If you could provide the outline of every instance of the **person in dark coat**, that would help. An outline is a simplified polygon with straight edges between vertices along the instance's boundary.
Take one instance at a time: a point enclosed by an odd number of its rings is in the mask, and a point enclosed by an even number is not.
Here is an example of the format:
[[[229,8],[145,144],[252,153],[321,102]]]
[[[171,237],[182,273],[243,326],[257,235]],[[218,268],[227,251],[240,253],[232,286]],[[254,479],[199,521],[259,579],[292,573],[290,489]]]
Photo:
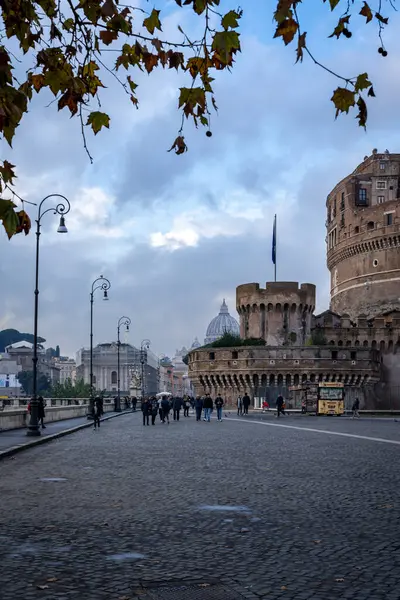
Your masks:
[[[158,413],[158,402],[155,396],[150,400],[150,409],[151,419],[152,425],[155,425],[155,421]]]
[[[96,430],[97,427],[100,428],[100,418],[103,413],[103,405],[102,398],[100,397],[96,397],[94,401],[94,411],[93,415],[94,429]]]
[[[170,403],[169,398],[165,396],[164,396],[161,401],[162,416],[162,420],[163,424],[167,420],[168,425],[169,423]]]
[[[42,429],[47,428],[44,424],[45,412],[45,404],[43,396],[39,396],[37,400],[38,406],[38,416],[39,426],[41,423]]]
[[[135,412],[136,412],[137,400],[136,396],[135,395],[132,399],[132,411]]]
[[[284,415],[285,415],[284,403],[284,399],[282,395],[280,394],[279,394],[276,401],[277,413],[277,417],[279,418],[281,414]]]
[[[217,411],[217,419],[220,423],[222,420],[222,410],[224,405],[224,401],[222,397],[218,394],[218,395],[215,400],[215,404]]]
[[[203,399],[199,396],[197,396],[195,400],[196,420],[197,421],[201,421],[201,417],[203,408]]]
[[[173,419],[179,421],[180,417],[180,411],[182,407],[182,399],[180,398],[174,398],[173,403]]]
[[[203,405],[204,409],[204,421],[210,422],[211,420],[211,413],[213,409],[213,401],[209,393],[207,393],[204,399]]]
[[[246,392],[242,399],[243,407],[243,411],[244,415],[248,415],[248,411],[250,404],[251,401],[250,398]]]
[[[143,415],[143,425],[149,425],[149,417],[151,413],[151,403],[149,399],[143,398],[142,397],[141,408]]]
[[[190,405],[191,405],[189,397],[185,397],[184,402],[183,400],[184,410],[184,417],[189,417],[189,413]]]

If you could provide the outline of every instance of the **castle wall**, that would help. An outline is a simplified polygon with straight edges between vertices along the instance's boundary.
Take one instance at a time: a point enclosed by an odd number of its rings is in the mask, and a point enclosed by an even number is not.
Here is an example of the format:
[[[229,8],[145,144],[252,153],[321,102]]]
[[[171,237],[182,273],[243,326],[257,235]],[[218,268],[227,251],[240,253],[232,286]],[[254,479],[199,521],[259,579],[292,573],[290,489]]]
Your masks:
[[[267,282],[265,288],[260,288],[258,283],[243,284],[236,288],[236,305],[240,320],[240,333],[242,338],[261,338],[266,340],[268,346],[287,346],[304,344],[310,333],[313,312],[315,308],[316,289],[314,284],[299,284],[295,282]]]
[[[339,183],[327,197],[327,263],[331,277],[331,310],[340,313],[347,313],[353,318],[361,314],[373,316],[395,308],[400,308],[400,207],[400,155],[382,154],[375,152],[368,158],[350,175]]]

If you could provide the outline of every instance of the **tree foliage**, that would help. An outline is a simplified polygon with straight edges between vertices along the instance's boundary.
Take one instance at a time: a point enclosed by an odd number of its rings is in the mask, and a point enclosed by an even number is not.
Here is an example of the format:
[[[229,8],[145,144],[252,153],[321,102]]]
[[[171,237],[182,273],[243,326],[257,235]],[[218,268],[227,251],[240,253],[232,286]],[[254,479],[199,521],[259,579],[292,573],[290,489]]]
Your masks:
[[[64,383],[56,383],[51,389],[50,394],[52,398],[89,398],[91,394],[90,384],[86,384],[83,379],[77,380],[76,382],[72,382],[71,379],[67,379]]]
[[[86,139],[86,130],[91,129],[95,135],[111,125],[110,116],[101,108],[104,72],[109,71],[128,95],[134,108],[140,107],[136,80],[138,71],[151,73],[160,68],[182,71],[187,75],[187,85],[179,89],[178,105],[182,116],[180,128],[170,150],[180,155],[188,151],[182,129],[186,119],[206,128],[206,135],[211,136],[210,119],[212,110],[218,110],[213,88],[214,77],[219,71],[230,70],[241,47],[239,26],[243,11],[232,6],[225,14],[219,12],[221,0],[174,0],[182,11],[193,11],[205,24],[200,39],[193,39],[179,26],[177,40],[164,39],[162,13],[156,7],[147,13],[143,8],[122,4],[117,0],[1,0],[2,27],[0,33],[0,134],[11,147],[17,129],[28,110],[33,97],[45,89],[50,90],[58,110],[66,110],[71,116],[79,119],[85,148],[91,160]],[[365,127],[367,120],[367,97],[375,96],[373,86],[366,72],[353,77],[335,73],[316,59],[308,44],[307,32],[302,29],[300,20],[301,0],[274,0],[272,4],[276,38],[281,38],[285,45],[295,44],[296,62],[301,62],[306,55],[341,81],[331,97],[337,116],[356,106],[359,125]],[[358,2],[351,0],[313,0],[338,13],[338,22],[330,37],[337,39],[351,39],[353,22],[360,18],[370,28],[376,25],[379,53],[383,58],[388,54],[383,41],[383,31],[390,19],[382,12],[393,6],[394,0],[373,0]],[[31,225],[29,217],[11,198],[0,198],[0,218],[9,238],[23,231],[27,234]],[[0,190],[2,194],[13,193],[16,167],[5,159],[0,165]],[[19,62],[28,67],[22,79],[15,74]],[[116,59],[112,70],[106,63],[110,52],[115,52]]]
[[[266,341],[261,338],[248,338],[244,339],[237,335],[233,334],[229,332],[225,332],[224,335],[219,338],[213,342],[209,344],[202,346],[202,348],[224,348],[229,347],[252,346],[266,346]]]
[[[33,334],[25,333],[21,333],[17,330],[13,329],[6,329],[1,331],[0,332],[0,352],[4,352],[6,347],[10,345],[18,342],[25,341],[33,344],[34,338]],[[44,338],[39,337],[38,341],[41,345],[46,341]]]
[[[18,380],[27,396],[31,396],[33,393],[33,371],[20,371],[17,376]],[[39,373],[37,379],[37,393],[43,395],[47,395],[51,387],[51,382],[49,378],[45,375],[43,373]]]

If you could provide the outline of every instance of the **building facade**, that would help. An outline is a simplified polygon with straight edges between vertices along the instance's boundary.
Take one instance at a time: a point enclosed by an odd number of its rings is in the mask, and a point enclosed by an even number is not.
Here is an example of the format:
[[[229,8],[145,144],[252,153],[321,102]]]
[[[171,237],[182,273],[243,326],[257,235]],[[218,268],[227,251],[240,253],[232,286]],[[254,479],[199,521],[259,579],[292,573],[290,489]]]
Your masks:
[[[74,359],[66,357],[53,358],[54,364],[60,371],[60,378],[59,380],[62,385],[69,379],[73,384],[76,382],[76,362]]]
[[[143,355],[144,360],[142,365],[140,350],[129,344],[121,343],[120,348],[120,389],[122,395],[129,395],[132,389],[132,377],[137,375],[140,380],[140,391],[142,386],[141,382],[142,374],[144,381],[144,387],[146,395],[152,395],[158,393],[158,359],[150,350],[146,350]],[[93,348],[93,385],[97,391],[105,391],[114,395],[118,389],[118,360],[117,343],[102,343]],[[82,348],[77,352],[76,361],[76,375],[78,379],[83,379],[85,383],[90,383],[90,349]]]
[[[341,382],[345,385],[347,397],[358,396],[363,408],[400,408],[400,154],[380,153],[375,150],[352,173],[337,184],[327,198],[327,262],[331,280],[330,309],[318,315],[314,315],[316,292],[314,284],[298,284],[294,282],[267,282],[265,289],[254,283],[241,285],[236,289],[237,309],[240,319],[240,335],[244,342],[257,338],[265,341],[265,345],[239,346],[235,348],[196,348],[189,352],[189,374],[197,393],[223,393],[228,400],[246,391],[259,401],[262,397],[275,399],[279,389],[284,393],[291,387],[307,381]]]
[[[6,353],[10,359],[16,362],[18,367],[18,372],[23,371],[33,371],[33,344],[25,341],[21,341],[7,346]],[[45,375],[53,385],[60,382],[60,369],[54,364],[53,360],[48,358],[42,345],[38,345],[38,373]]]

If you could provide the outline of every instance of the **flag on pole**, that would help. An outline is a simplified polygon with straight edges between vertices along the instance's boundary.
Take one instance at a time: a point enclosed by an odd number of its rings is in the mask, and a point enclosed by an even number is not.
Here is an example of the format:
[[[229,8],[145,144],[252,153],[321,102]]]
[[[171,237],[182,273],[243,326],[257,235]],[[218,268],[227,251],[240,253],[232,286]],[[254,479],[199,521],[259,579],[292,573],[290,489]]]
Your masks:
[[[277,219],[276,221],[276,216],[275,214],[273,228],[272,247],[272,261],[275,266],[276,264],[276,227]]]

